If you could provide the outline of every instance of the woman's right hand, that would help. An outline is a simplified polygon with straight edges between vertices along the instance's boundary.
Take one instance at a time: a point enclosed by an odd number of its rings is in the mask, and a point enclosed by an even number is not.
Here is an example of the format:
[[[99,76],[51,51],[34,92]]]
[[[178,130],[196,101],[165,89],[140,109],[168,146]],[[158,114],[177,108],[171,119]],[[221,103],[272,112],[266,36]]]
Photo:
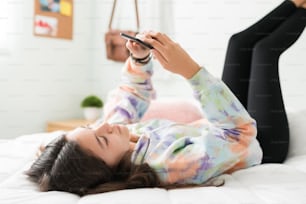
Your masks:
[[[154,47],[152,50],[153,57],[157,59],[164,68],[171,72],[179,74],[188,79],[192,78],[192,76],[200,70],[200,67],[188,54],[179,44],[171,40],[167,35],[157,32],[150,31],[143,34],[143,40]]]
[[[128,49],[135,59],[136,58],[141,59],[147,57],[150,53],[150,49],[146,48],[147,47],[142,46],[139,44],[130,40],[128,40],[126,44],[127,49]],[[136,37],[137,38],[141,39],[142,41],[142,34],[137,34]]]

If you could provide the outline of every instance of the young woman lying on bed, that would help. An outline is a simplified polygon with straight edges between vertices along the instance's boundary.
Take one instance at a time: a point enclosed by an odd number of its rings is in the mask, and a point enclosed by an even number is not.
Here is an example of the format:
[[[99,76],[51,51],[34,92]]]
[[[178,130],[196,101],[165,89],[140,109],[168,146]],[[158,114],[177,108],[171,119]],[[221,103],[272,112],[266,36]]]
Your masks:
[[[42,191],[56,190],[71,192],[81,195],[125,189],[149,187],[171,188],[185,186],[199,186],[219,175],[260,164],[262,162],[281,162],[286,158],[289,137],[287,120],[278,79],[278,60],[280,55],[298,39],[306,25],[306,5],[305,1],[298,0],[294,1],[285,1],[259,21],[247,29],[230,37],[224,69],[223,78],[231,90],[220,80],[211,75],[204,67],[200,67],[180,46],[164,34],[156,32],[145,32],[137,37],[153,46],[152,51],[130,41],[126,42],[132,56],[124,64],[121,84],[109,94],[102,124],[80,127],[50,142],[42,153],[26,173],[32,180],[38,183]],[[183,76],[190,84],[202,108],[206,118],[187,124],[179,124],[172,121],[156,119],[144,122],[140,121],[155,94],[151,81],[153,72],[151,56],[160,62],[163,67],[169,71]],[[262,94],[269,97],[256,97]],[[261,67],[267,63],[270,67]],[[232,91],[237,95],[238,100]]]

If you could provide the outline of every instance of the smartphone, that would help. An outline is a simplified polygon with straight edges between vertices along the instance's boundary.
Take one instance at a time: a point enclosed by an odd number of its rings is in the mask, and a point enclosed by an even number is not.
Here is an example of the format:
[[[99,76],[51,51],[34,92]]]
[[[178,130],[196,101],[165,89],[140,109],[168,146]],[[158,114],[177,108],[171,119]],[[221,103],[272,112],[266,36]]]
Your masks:
[[[153,46],[149,45],[151,44],[146,43],[143,41],[135,37],[128,35],[124,33],[120,33],[120,36],[125,39],[130,40],[139,44],[149,49],[153,49]]]

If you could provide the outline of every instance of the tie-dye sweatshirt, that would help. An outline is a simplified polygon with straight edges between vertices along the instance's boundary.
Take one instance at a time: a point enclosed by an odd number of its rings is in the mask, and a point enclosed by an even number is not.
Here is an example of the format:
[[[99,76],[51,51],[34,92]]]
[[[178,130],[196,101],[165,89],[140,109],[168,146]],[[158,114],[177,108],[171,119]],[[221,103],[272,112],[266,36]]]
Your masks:
[[[140,137],[131,158],[134,163],[138,164],[147,163],[155,170],[162,181],[168,183],[201,184],[211,178],[219,175],[223,173],[230,173],[236,170],[256,165],[261,163],[262,155],[262,151],[256,139],[256,122],[251,117],[239,101],[222,81],[214,77],[204,68],[199,71],[188,81],[193,89],[195,97],[200,103],[206,118],[189,124],[179,124],[168,120],[154,119],[144,122],[140,122],[140,120],[148,108],[151,99],[155,97],[155,93],[151,81],[151,77],[153,73],[152,67],[152,63],[142,66],[137,66],[128,60],[123,69],[122,82],[118,88],[114,90],[109,94],[104,113],[104,120],[110,123],[114,123],[127,124],[130,131]]]

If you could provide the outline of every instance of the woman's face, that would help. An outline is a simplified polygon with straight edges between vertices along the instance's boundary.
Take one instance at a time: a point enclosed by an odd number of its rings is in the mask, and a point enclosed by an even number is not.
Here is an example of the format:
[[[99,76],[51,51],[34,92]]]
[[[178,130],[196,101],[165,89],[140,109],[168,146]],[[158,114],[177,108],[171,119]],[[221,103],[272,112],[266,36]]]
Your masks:
[[[124,155],[128,152],[130,143],[129,141],[130,135],[128,128],[126,126],[122,125],[104,123],[94,127],[89,126],[77,128],[67,134],[67,140],[75,141],[84,149],[88,150],[98,157],[102,159],[105,163],[111,167],[116,166]]]

